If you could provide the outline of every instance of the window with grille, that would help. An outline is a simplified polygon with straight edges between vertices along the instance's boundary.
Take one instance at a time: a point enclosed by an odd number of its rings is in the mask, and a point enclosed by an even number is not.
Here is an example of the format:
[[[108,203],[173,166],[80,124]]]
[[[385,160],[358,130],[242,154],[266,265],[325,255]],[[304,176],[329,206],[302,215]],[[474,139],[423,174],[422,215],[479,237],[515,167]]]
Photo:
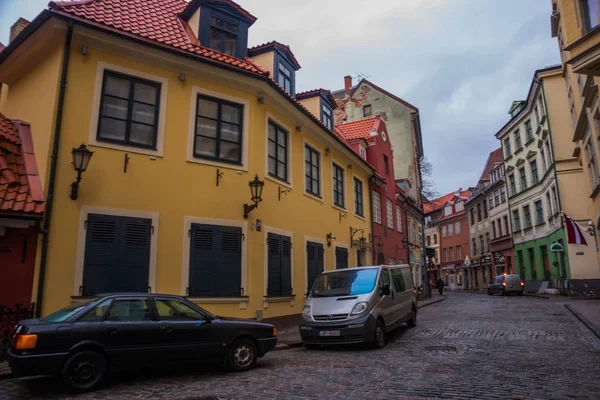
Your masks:
[[[307,193],[320,197],[321,194],[320,189],[320,154],[310,146],[306,145],[305,148],[305,184]]]
[[[334,204],[339,207],[343,208],[345,207],[344,190],[344,169],[334,163],[333,166],[333,196]]]
[[[363,190],[363,182],[356,178],[354,178],[354,194],[355,210],[355,214],[359,216],[364,216]]]
[[[391,200],[390,199],[386,199],[386,206],[387,220],[387,224],[388,228],[393,229],[394,227],[393,208],[393,204]]]
[[[398,232],[402,232],[402,215],[400,206],[396,205],[396,220],[397,230]]]
[[[272,121],[269,121],[268,128],[268,169],[269,175],[285,182],[289,182],[288,177],[288,140],[289,136],[288,132]]]
[[[375,191],[372,192],[373,206],[373,219],[375,223],[380,224],[382,223],[381,216],[381,198],[379,193]]]

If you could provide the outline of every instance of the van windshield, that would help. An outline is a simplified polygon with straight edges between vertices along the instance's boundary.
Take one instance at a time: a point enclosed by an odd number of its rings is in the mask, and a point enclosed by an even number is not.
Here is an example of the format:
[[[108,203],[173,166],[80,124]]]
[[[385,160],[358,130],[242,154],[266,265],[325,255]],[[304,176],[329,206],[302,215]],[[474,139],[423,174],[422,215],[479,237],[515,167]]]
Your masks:
[[[312,297],[331,297],[353,295],[360,295],[372,292],[375,287],[379,268],[373,268],[371,269],[362,269],[358,270],[348,269],[342,271],[324,274],[320,275],[312,290]]]

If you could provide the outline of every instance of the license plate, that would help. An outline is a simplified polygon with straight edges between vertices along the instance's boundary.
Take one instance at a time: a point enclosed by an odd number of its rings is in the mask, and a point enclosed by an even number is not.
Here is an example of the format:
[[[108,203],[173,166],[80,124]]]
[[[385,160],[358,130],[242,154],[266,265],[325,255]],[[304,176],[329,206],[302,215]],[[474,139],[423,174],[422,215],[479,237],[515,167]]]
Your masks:
[[[334,331],[319,331],[318,335],[322,337],[335,336],[340,336],[340,331],[338,330]]]

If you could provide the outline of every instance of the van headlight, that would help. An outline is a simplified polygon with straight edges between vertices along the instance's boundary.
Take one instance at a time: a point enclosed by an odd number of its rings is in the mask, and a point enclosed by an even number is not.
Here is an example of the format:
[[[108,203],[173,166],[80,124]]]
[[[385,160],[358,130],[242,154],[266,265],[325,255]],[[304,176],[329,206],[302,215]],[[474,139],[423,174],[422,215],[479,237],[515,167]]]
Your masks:
[[[353,315],[355,315],[360,314],[364,312],[368,309],[369,303],[367,302],[358,302],[354,307],[351,313]]]
[[[312,318],[311,311],[311,306],[307,305],[305,305],[302,312],[302,316],[307,319],[309,320]]]

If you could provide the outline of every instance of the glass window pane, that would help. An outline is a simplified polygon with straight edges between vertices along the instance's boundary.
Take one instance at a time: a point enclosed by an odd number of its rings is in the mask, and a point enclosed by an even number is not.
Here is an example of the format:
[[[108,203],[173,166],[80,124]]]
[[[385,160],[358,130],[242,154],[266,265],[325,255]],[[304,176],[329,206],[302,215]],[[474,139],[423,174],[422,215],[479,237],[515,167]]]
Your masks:
[[[130,85],[130,81],[126,79],[119,78],[114,76],[107,75],[105,79],[105,93],[113,96],[117,96],[123,98],[129,98]]]
[[[318,161],[319,163],[318,156],[319,156],[318,153],[314,152],[313,154],[312,152],[312,161],[313,165],[318,166]]]
[[[287,136],[286,132],[280,129],[277,131],[278,135],[278,144],[281,146],[285,146],[287,141]]]
[[[236,54],[236,35],[224,34],[223,51],[224,53],[233,56],[237,55]]]
[[[307,191],[312,192],[312,187],[311,185],[312,181],[310,177],[308,176],[305,177],[305,182]]]
[[[101,124],[100,128],[99,137],[107,139],[121,140],[125,140],[126,132],[126,122],[103,117],[101,120]]]
[[[124,321],[128,322],[147,321],[153,320],[153,316],[146,300],[136,299],[118,299],[113,302],[110,310],[108,318],[109,321]]]
[[[286,80],[285,77],[281,71],[278,75],[278,78],[277,82],[281,87],[285,89]]]
[[[195,154],[201,156],[212,157],[212,158],[216,157],[216,140],[202,137],[196,137]]]
[[[128,105],[128,101],[126,100],[105,96],[103,102],[103,106],[102,115],[116,118],[125,119],[127,118]]]
[[[286,179],[287,178],[285,164],[281,162],[278,162],[278,177],[282,179]]]
[[[312,169],[312,178],[314,179],[318,179],[319,174],[318,172],[318,168],[313,166]]]
[[[223,121],[230,122],[235,124],[239,124],[241,122],[240,119],[241,112],[240,108],[234,107],[224,104],[222,107],[222,113],[221,117]]]
[[[275,141],[276,137],[276,128],[271,124],[269,124],[268,129],[269,139]]]
[[[112,301],[112,299],[107,299],[92,309],[82,316],[76,321],[81,322],[97,322],[101,320],[105,313],[108,307]]]
[[[239,143],[240,139],[240,126],[223,122],[222,124],[221,122],[221,139],[234,142]]]
[[[158,314],[160,320],[173,321],[195,321],[204,320],[206,316],[181,301],[173,300],[157,300],[155,302]]]
[[[139,122],[147,124],[154,125],[155,121],[155,106],[147,105],[139,103],[133,103],[132,117],[132,121]]]
[[[217,122],[212,120],[206,119],[198,116],[196,127],[196,134],[209,137],[216,138],[217,134]]]
[[[277,150],[277,157],[278,161],[285,161],[286,157],[286,152],[284,147],[278,146]]]
[[[239,144],[235,143],[226,142],[222,141],[220,144],[220,159],[237,162],[239,159]]]
[[[276,146],[274,142],[270,141],[269,140],[268,147],[268,155],[271,157],[275,158],[276,156]]]
[[[205,99],[199,98],[198,101],[198,115],[208,117],[213,119],[217,119],[218,115],[218,103]]]
[[[134,86],[134,100],[137,101],[146,103],[151,104],[156,104],[157,90],[156,86],[149,85],[137,82],[136,82]]]
[[[213,50],[221,51],[221,32],[217,31],[218,30],[211,29],[210,36],[210,48],[215,49]]]
[[[276,175],[276,160],[273,158],[269,157],[268,162],[269,173],[272,174]]]
[[[132,123],[131,126],[130,137],[130,141],[136,143],[151,146],[154,144],[154,127],[152,126],[134,123]]]

